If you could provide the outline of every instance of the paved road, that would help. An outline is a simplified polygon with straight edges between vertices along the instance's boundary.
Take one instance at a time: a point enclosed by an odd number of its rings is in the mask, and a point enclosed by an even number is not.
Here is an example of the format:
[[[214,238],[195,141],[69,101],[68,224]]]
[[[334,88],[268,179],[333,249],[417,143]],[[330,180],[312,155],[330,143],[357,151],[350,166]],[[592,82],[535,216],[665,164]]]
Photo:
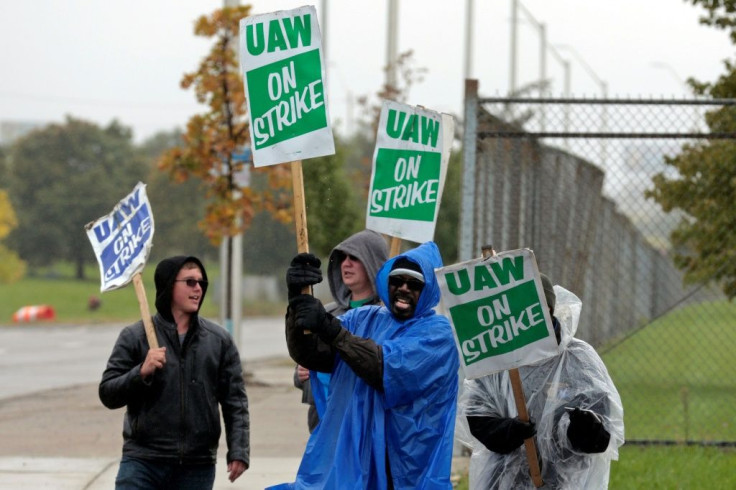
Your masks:
[[[107,410],[97,399],[97,384],[122,324],[84,326],[35,324],[20,326],[0,326],[0,474],[0,490],[24,488],[85,489],[92,490],[113,488],[122,442],[121,429],[124,410]],[[226,480],[224,435],[220,443],[215,489],[262,489],[266,486],[293,480],[308,437],[306,407],[301,402],[301,393],[292,385],[293,363],[287,356],[283,330],[283,318],[248,318],[243,322],[240,347],[245,363],[251,425],[251,469],[234,485]]]
[[[57,325],[29,324],[25,325],[0,326],[0,399],[82,384],[98,383],[114,343],[123,324],[79,325]],[[288,357],[284,336],[283,319],[279,317],[246,318],[242,323],[240,346],[241,357],[247,362],[255,361],[276,357]]]
[[[113,488],[122,442],[121,429],[123,410],[107,410],[97,399],[97,384],[115,340],[123,325],[71,326],[27,325],[23,326],[0,326],[0,468],[0,489],[39,488],[99,490]],[[226,480],[225,442],[221,439],[215,490],[239,488],[250,490],[293,480],[308,437],[306,422],[307,407],[300,402],[301,394],[292,385],[293,363],[287,356],[281,318],[249,318],[244,321],[241,336],[241,354],[246,360],[246,377],[251,423],[251,469],[233,485]],[[456,472],[466,471],[467,458],[457,458],[453,463]]]

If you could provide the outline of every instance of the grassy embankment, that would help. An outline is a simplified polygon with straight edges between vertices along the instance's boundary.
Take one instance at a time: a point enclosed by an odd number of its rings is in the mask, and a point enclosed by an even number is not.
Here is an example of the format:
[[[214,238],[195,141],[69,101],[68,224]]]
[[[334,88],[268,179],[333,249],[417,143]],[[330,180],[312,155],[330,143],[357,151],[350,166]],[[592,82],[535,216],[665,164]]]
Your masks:
[[[86,269],[88,280],[82,281],[74,279],[71,266],[62,264],[37,273],[13,284],[0,284],[0,324],[12,324],[12,316],[21,306],[48,304],[54,308],[56,315],[56,322],[62,324],[72,323],[85,324],[108,322],[132,322],[140,318],[140,311],[134,287],[132,283],[120,289],[100,293],[99,269],[92,267]],[[220,269],[213,264],[208,267],[209,288],[201,314],[207,318],[218,319],[219,309],[214,292],[216,288]],[[256,302],[245,302],[242,313],[246,316],[263,316],[282,315],[285,310],[285,303]],[[143,271],[143,282],[150,312],[155,314],[155,288],[153,278],[155,266],[149,264]],[[95,296],[101,300],[101,306],[92,312],[88,308],[88,301],[91,296]]]

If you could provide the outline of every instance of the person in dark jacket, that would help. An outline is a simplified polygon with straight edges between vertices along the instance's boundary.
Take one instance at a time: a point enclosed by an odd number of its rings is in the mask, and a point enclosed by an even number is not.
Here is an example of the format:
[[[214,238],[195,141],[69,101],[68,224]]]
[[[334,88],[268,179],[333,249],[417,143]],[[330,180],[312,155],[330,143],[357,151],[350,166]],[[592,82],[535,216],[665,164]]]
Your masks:
[[[112,409],[126,407],[123,428],[123,451],[116,482],[116,489],[211,489],[214,483],[218,444],[221,432],[220,407],[225,424],[229,481],[234,481],[249,467],[249,411],[243,376],[243,368],[237,348],[230,334],[219,325],[198,316],[208,286],[206,270],[197,257],[177,256],[162,260],[155,270],[156,302],[157,314],[152,318],[160,348],[149,348],[142,320],[124,328],[116,341],[99,385],[99,398],[106,407]]]
[[[350,236],[332,249],[329,257],[327,275],[330,290],[334,301],[325,305],[325,310],[334,316],[342,315],[350,309],[366,305],[380,304],[375,285],[375,278],[379,269],[388,258],[388,248],[385,238],[377,232],[370,230],[364,230]],[[302,390],[302,403],[309,404],[308,417],[308,427],[311,434],[319,421],[317,402],[322,408],[329,379],[329,373],[317,373],[297,364],[294,374],[294,386]],[[304,267],[292,266],[287,272],[287,288],[300,292],[303,282]],[[309,282],[314,284],[322,281],[320,264],[309,270],[313,276]],[[312,388],[316,388],[316,401]]]

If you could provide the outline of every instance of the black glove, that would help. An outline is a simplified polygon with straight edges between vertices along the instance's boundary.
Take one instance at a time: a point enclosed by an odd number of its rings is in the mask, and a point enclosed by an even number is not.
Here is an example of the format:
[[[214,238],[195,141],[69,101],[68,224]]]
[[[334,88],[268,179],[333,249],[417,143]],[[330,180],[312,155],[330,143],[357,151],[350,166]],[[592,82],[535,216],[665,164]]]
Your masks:
[[[502,454],[508,454],[522,445],[525,439],[533,437],[536,433],[536,428],[532,419],[528,422],[524,422],[517,418],[511,418],[484,416],[467,416],[468,421],[471,434],[487,447],[491,451]]]
[[[308,253],[300,253],[293,258],[286,273],[286,281],[289,299],[301,294],[304,288],[308,287],[321,282],[323,280],[320,268],[321,262],[319,258],[312,254]]]
[[[598,453],[603,452],[607,449],[610,439],[610,434],[604,427],[600,415],[590,410],[586,410],[578,408],[569,409],[570,424],[567,430],[567,436],[573,448],[578,451],[586,453]]]
[[[326,312],[321,302],[312,296],[307,294],[302,294],[291,299],[289,304],[295,319],[295,326],[303,330],[308,330],[318,335],[324,342],[331,343],[338,334],[342,328],[341,323],[332,315]]]

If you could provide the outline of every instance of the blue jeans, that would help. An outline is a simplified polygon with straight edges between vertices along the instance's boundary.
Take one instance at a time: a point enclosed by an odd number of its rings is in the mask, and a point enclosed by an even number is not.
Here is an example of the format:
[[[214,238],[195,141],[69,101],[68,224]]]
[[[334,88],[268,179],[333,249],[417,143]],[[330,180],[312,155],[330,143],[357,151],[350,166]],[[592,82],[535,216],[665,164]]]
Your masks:
[[[153,461],[138,459],[127,456],[123,456],[116,479],[115,490],[195,490],[212,489],[215,478],[215,464],[193,465]]]

